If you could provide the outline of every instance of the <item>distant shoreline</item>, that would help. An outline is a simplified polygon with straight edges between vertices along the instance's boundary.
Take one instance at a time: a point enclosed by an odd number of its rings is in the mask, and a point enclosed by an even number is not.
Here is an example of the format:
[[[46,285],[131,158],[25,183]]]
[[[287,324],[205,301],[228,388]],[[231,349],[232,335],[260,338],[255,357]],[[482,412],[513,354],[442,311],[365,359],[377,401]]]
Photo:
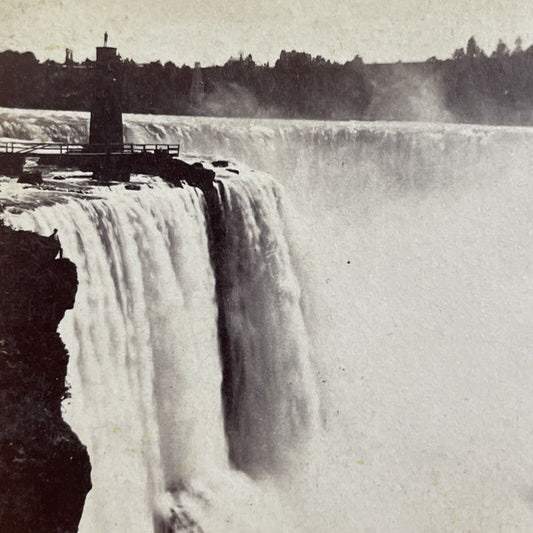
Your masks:
[[[192,67],[157,62],[138,64],[129,59],[121,60],[115,74],[120,87],[121,105],[123,113],[219,117],[328,120],[369,120],[439,122],[518,126],[533,126],[533,47],[523,50],[518,47],[511,52],[502,42],[490,56],[481,50],[471,37],[466,47],[455,51],[452,58],[444,60],[431,58],[424,62],[366,63],[358,56],[342,65],[300,52],[282,52],[274,65],[258,65],[251,56],[230,59],[224,66]],[[93,60],[75,63],[71,57],[62,64],[51,61],[39,62],[31,52],[0,52],[0,107],[65,111],[89,111],[92,93]]]

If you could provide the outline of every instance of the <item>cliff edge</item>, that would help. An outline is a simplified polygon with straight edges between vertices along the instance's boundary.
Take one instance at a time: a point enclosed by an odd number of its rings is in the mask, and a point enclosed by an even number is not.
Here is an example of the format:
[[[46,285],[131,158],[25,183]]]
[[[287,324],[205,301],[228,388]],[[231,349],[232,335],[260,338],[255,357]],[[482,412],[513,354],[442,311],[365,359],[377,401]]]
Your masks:
[[[55,259],[60,247],[53,240],[28,232],[14,230],[0,224],[0,530],[4,533],[73,533],[77,531],[86,495],[91,488],[89,456],[85,447],[61,416],[61,402],[68,395],[65,380],[69,354],[56,330],[66,310],[73,307],[77,286],[76,266],[67,259]]]

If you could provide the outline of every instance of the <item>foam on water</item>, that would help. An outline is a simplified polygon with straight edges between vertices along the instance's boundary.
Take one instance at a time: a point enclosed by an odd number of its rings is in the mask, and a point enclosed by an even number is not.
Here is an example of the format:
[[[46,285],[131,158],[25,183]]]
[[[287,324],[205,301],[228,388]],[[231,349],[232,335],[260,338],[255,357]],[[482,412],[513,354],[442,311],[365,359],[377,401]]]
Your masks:
[[[401,532],[422,531],[529,531],[533,529],[533,427],[530,420],[530,385],[532,381],[533,242],[531,129],[419,124],[351,123],[126,116],[128,141],[182,142],[189,153],[244,161],[252,167],[270,172],[283,185],[297,208],[279,207],[289,255],[276,236],[274,260],[290,261],[287,290],[271,276],[258,292],[265,301],[278,290],[289,302],[298,297],[292,275],[297,278],[301,314],[277,315],[299,332],[305,324],[306,341],[299,335],[296,346],[307,362],[296,373],[297,395],[305,391],[311,411],[318,409],[310,373],[321,389],[323,432],[305,422],[300,428],[312,427],[318,439],[290,465],[252,484],[267,509],[282,509],[290,526],[267,525],[264,530]],[[236,181],[229,192],[240,195],[230,205],[239,207],[233,219],[237,251],[247,242],[246,265],[254,261],[255,231],[251,221],[274,192],[246,191],[247,184]],[[126,332],[123,324],[114,325],[112,289],[105,300],[90,305],[110,306],[108,321],[103,307],[98,312],[114,343]],[[271,457],[282,453],[250,441],[254,446],[236,451],[268,467]],[[251,304],[241,316],[252,322],[261,310],[253,298],[253,287],[235,295],[235,309],[245,300]],[[67,344],[71,353],[102,342],[81,328]],[[107,270],[89,254],[77,254],[74,240],[72,254],[81,269]],[[93,400],[105,417],[105,398],[99,388],[78,409],[82,419]],[[235,320],[235,330],[248,348],[258,341],[250,328]],[[271,266],[265,254],[257,274],[240,269],[236,259],[234,277],[249,280]],[[264,400],[257,397],[243,413],[244,427],[267,427],[248,417]],[[70,114],[76,132],[86,131],[86,117]],[[33,115],[35,123],[52,123],[58,119],[43,112]],[[2,111],[3,123],[16,124],[17,111]],[[73,384],[73,405],[82,398],[74,392],[87,384]],[[140,440],[143,425],[135,424],[133,440]],[[96,356],[110,366],[105,347]],[[147,412],[146,425],[154,424],[156,413]],[[216,452],[213,461],[218,464],[228,456]],[[213,421],[220,415],[220,405],[209,415]],[[85,442],[98,438],[78,431]],[[224,491],[212,480],[212,494]],[[136,412],[135,401],[128,399],[128,410]],[[212,449],[221,450],[213,431]],[[284,413],[283,397],[274,409]],[[32,135],[47,136],[37,125]],[[233,516],[247,505],[230,508]],[[77,309],[60,326],[65,329]],[[291,432],[281,431],[280,444]],[[211,532],[224,522],[214,520]],[[192,461],[204,461],[191,451]],[[295,420],[308,420],[300,411]],[[282,494],[281,504],[271,497]],[[135,362],[128,367],[138,375]],[[273,340],[288,347],[288,340]],[[212,377],[213,391],[220,384]],[[195,217],[193,227],[203,223]]]

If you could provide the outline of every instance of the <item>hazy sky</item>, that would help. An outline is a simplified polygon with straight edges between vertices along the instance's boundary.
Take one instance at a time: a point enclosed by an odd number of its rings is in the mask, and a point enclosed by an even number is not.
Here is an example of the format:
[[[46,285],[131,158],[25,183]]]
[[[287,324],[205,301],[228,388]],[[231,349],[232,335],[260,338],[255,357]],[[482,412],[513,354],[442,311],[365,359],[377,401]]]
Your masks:
[[[533,43],[533,2],[522,0],[332,0],[313,1],[309,0],[145,0],[3,0],[0,9],[0,49],[33,50],[39,59],[50,58],[63,61],[65,47],[73,48],[76,61],[94,57],[94,46],[102,44],[104,30],[109,32],[111,46],[117,46],[121,55],[142,62],[158,59],[191,64],[197,59],[204,65],[223,63],[240,52],[251,53],[257,62],[275,61],[282,49],[304,51],[339,61],[351,60],[357,53],[366,61],[424,60],[431,56],[447,58],[472,35],[486,51],[492,51],[501,36],[511,49],[516,38],[520,34],[526,47]]]

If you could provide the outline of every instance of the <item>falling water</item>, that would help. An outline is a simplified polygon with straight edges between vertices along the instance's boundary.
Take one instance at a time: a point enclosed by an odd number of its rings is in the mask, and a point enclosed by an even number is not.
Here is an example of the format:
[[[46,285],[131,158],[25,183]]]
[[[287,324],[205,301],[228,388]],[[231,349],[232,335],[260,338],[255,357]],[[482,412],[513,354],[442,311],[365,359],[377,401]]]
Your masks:
[[[72,402],[68,409],[68,418],[89,450],[93,467],[93,489],[87,500],[81,531],[150,531],[152,505],[157,493],[204,468],[227,464],[220,406],[220,366],[217,345],[213,274],[208,256],[202,201],[193,189],[175,190],[157,189],[137,194],[112,194],[103,200],[75,201],[36,209],[17,217],[15,225],[46,234],[58,226],[65,252],[78,267],[79,287],[74,310],[65,317],[60,332],[71,354],[68,378],[72,388]]]
[[[232,179],[221,183],[224,222],[227,230],[222,250],[224,292],[223,301],[228,339],[227,365],[230,369],[227,386],[230,396],[227,400],[226,423],[232,460],[241,469],[251,474],[258,472],[272,473],[292,450],[294,442],[316,432],[318,428],[316,386],[309,354],[311,348],[300,302],[300,288],[293,266],[283,218],[283,194],[279,185],[267,177],[256,175],[253,179]],[[276,357],[264,357],[274,353]]]
[[[93,485],[83,515],[81,531],[150,531],[154,506],[165,518],[173,501],[185,524],[192,526],[202,515],[200,502],[211,502],[212,484],[223,478],[242,492],[251,490],[244,478],[231,474],[222,409],[221,385],[222,377],[217,328],[217,306],[214,275],[210,259],[203,196],[193,188],[173,189],[161,185],[138,192],[112,191],[100,199],[70,201],[34,209],[7,219],[13,226],[48,234],[57,226],[65,253],[78,266],[79,288],[74,309],[62,322],[60,332],[71,354],[68,377],[73,398],[66,415],[89,450],[93,467]],[[227,425],[234,462],[245,472],[264,475],[293,450],[296,443],[310,433],[316,413],[316,400],[298,287],[279,211],[281,191],[272,180],[256,185],[241,179],[227,185],[226,225],[233,244],[227,250],[228,277],[241,276],[228,289],[227,314],[235,372],[231,379],[239,390],[234,420]],[[229,530],[239,527],[233,521]]]
[[[530,419],[533,331],[533,232],[532,129],[460,125],[252,120],[146,116],[125,116],[128,141],[182,142],[185,150],[206,160],[229,159],[242,174],[219,184],[221,208],[228,231],[224,262],[230,289],[224,302],[216,301],[215,278],[209,259],[202,198],[190,190],[142,193],[68,203],[9,217],[13,223],[48,231],[57,225],[82,277],[76,304],[60,326],[72,357],[69,373],[73,398],[66,414],[93,457],[95,484],[81,525],[84,533],[107,531],[150,531],[152,500],[164,517],[174,504],[180,516],[194,516],[206,531],[277,531],[321,532],[502,531],[526,532],[533,530],[533,431]],[[172,340],[192,315],[180,309],[175,325],[142,298],[147,294],[157,295],[163,309],[171,295],[148,277],[176,271],[175,264],[164,269],[158,262],[184,261],[195,249],[202,259],[178,269],[181,292],[206,272],[203,297],[200,325],[214,351],[206,384],[196,382],[176,391],[168,373],[157,374],[155,360],[161,358],[160,371],[173,364],[163,355],[176,348],[156,333],[168,330]],[[83,141],[88,116],[79,114],[1,110],[3,136],[48,140],[59,134]],[[219,397],[224,371],[216,340],[220,309],[224,310],[233,348],[224,356],[237,359],[229,399]],[[164,209],[172,232],[199,231],[201,236],[179,240],[185,253],[169,254],[154,245],[165,201],[181,207],[179,211]],[[180,364],[193,365],[194,336],[179,336]],[[133,221],[130,202],[147,209],[152,197],[156,210]],[[134,230],[153,223],[150,246],[143,250],[147,237],[136,239]],[[85,216],[97,209],[103,214],[86,223],[79,239],[74,232]],[[119,322],[124,306],[138,318],[136,327]],[[122,224],[104,224],[112,202]],[[284,190],[258,172],[242,172],[243,164],[271,174]],[[180,398],[165,405],[157,390],[158,379],[167,399],[178,393]],[[181,413],[162,427],[174,404]],[[202,427],[193,409],[213,422]],[[246,515],[246,526],[226,522]],[[311,433],[317,442],[299,448]],[[115,288],[118,281],[128,288],[128,296]],[[287,520],[281,525],[268,520],[283,515]],[[136,275],[125,276],[120,260]],[[283,359],[263,357],[276,351]],[[168,445],[180,437],[181,448]],[[318,429],[318,407],[324,430]],[[127,342],[135,353],[119,347]],[[181,302],[178,289],[171,300]],[[184,337],[193,347],[183,348]]]

